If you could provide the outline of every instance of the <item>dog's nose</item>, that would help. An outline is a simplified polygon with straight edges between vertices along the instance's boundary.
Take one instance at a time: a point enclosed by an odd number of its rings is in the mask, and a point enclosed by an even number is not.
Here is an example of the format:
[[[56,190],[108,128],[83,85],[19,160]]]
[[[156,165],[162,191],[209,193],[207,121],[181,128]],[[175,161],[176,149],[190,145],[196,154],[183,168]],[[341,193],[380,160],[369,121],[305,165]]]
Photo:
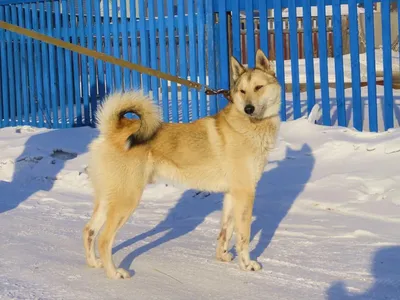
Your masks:
[[[249,104],[245,106],[244,110],[246,114],[250,115],[254,112],[255,108],[253,105]]]

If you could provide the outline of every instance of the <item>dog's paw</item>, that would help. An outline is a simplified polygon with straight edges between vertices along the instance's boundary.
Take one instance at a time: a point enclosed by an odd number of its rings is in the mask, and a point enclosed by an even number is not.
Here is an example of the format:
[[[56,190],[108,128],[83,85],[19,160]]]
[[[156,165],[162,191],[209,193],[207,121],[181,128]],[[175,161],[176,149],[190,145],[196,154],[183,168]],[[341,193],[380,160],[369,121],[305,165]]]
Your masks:
[[[122,268],[120,268],[115,271],[115,272],[111,274],[107,274],[108,277],[112,279],[125,279],[130,278],[130,273],[124,269]]]
[[[88,261],[87,263],[89,267],[96,268],[102,268],[103,266],[103,265],[102,261],[98,258],[97,258],[92,261]]]
[[[233,254],[229,252],[225,251],[225,252],[218,253],[216,257],[217,259],[218,260],[224,262],[231,262],[233,259]]]
[[[251,260],[248,264],[246,264],[242,262],[240,264],[240,268],[245,271],[257,271],[261,269],[261,265],[256,261]]]

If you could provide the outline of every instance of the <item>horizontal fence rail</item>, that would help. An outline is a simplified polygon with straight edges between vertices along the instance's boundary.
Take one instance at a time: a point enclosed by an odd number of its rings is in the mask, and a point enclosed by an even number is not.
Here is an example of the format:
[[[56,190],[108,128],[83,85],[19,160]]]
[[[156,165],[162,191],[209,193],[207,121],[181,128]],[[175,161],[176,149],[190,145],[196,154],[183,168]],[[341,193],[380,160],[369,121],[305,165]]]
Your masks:
[[[0,126],[30,125],[39,127],[60,128],[79,126],[93,126],[98,105],[107,93],[141,87],[161,107],[164,122],[190,122],[202,117],[215,114],[228,103],[222,96],[209,96],[202,92],[156,76],[151,70],[156,70],[214,88],[229,88],[231,83],[229,61],[230,54],[249,67],[254,67],[256,50],[261,48],[274,63],[280,83],[286,87],[282,92],[281,120],[297,119],[309,115],[315,106],[320,108],[321,117],[318,122],[324,125],[352,126],[358,130],[380,131],[399,126],[399,103],[392,90],[399,83],[399,22],[397,5],[400,0],[245,0],[145,0],[141,1],[127,0],[108,1],[98,0],[18,0],[0,1],[0,21],[36,32],[88,50],[84,53],[48,43],[42,38],[33,38],[20,32],[0,29]],[[93,52],[106,54],[108,60],[92,56]],[[131,67],[141,65],[144,69],[127,67],[122,61],[132,63]],[[377,85],[383,85],[383,95],[379,95]],[[364,86],[368,90],[367,97],[362,93]]]

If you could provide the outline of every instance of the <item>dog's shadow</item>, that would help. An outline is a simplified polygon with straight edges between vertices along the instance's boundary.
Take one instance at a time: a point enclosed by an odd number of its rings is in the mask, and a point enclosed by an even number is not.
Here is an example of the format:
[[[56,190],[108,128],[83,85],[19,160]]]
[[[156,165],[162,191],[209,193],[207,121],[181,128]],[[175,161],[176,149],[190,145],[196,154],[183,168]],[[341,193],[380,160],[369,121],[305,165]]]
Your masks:
[[[315,161],[310,148],[306,143],[300,150],[286,149],[286,157],[282,160],[277,162],[276,167],[264,173],[258,185],[253,214],[255,218],[252,224],[252,241],[256,234],[259,234],[258,242],[254,250],[252,251],[251,256],[255,258],[260,256],[268,246],[272,239],[276,230],[298,196],[303,190],[311,175]],[[217,193],[204,198],[204,193],[197,195],[195,191],[189,189],[183,195],[176,205],[169,212],[166,218],[153,229],[126,241],[114,247],[113,254],[137,242],[156,235],[165,233],[160,237],[143,246],[136,249],[130,253],[122,260],[120,267],[129,269],[134,259],[144,253],[167,242],[178,238],[195,230],[205,219],[210,214],[222,208],[222,195]],[[234,241],[230,244],[234,245]]]

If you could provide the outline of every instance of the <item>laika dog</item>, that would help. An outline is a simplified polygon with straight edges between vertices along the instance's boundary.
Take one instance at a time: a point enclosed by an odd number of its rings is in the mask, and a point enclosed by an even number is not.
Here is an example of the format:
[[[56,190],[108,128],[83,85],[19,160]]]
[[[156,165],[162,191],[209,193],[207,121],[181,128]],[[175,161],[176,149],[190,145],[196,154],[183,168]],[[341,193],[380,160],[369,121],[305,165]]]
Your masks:
[[[274,147],[280,125],[281,87],[277,80],[268,60],[262,51],[258,50],[256,54],[256,67],[250,69],[243,66],[232,56],[231,61],[233,84],[230,90],[231,102],[216,115],[203,118],[188,124],[162,123],[159,112],[151,99],[139,91],[110,94],[98,110],[97,119],[100,135],[89,145],[89,158],[88,173],[94,189],[94,209],[92,217],[83,230],[83,239],[87,264],[92,267],[104,267],[108,278],[129,278],[129,271],[115,267],[112,257],[112,248],[117,231],[122,227],[138,205],[146,185],[158,179],[185,185],[189,188],[203,191],[224,193],[222,218],[216,253],[217,259],[226,262],[230,261],[234,258],[228,251],[229,243],[235,228],[238,259],[241,269],[255,271],[261,269],[260,263],[250,259],[249,244],[253,206],[257,185],[265,167],[270,149]],[[104,224],[98,240],[99,258],[95,255],[95,239]],[[135,113],[140,119],[127,119],[125,113]]]

